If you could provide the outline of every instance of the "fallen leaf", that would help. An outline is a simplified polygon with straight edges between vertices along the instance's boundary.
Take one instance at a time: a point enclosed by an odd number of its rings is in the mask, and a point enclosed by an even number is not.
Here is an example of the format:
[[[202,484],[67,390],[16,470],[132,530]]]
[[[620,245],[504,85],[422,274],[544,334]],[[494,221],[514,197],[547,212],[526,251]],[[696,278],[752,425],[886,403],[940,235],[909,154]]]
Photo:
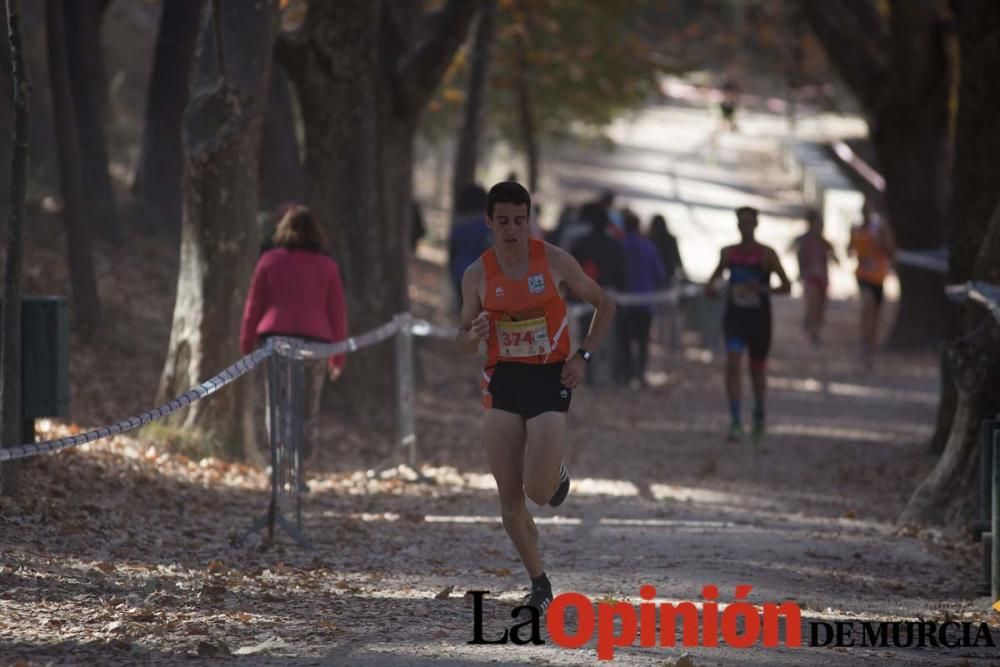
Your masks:
[[[447,586],[447,587],[438,592],[435,596],[435,599],[441,600],[446,599],[449,597],[454,588],[453,586]]]
[[[204,583],[199,594],[202,599],[208,599],[214,601],[220,601],[225,599],[227,590],[225,585],[216,583]]]
[[[129,616],[130,620],[138,622],[150,622],[156,619],[155,611],[147,607],[138,609]]]
[[[205,641],[203,640],[198,642],[196,652],[199,657],[230,657],[232,654],[226,645],[220,642],[214,641]]]
[[[104,561],[96,564],[95,568],[106,574],[110,574],[116,571],[116,566],[112,563]]]
[[[214,559],[209,563],[208,570],[209,574],[225,574],[227,569],[223,561],[219,559]]]
[[[208,629],[207,624],[200,622],[191,622],[184,624],[183,629],[184,632],[189,635],[204,635],[208,634]]]
[[[285,648],[288,644],[280,638],[274,637],[265,640],[257,644],[240,647],[233,653],[236,655],[251,655],[263,653],[273,650]]]

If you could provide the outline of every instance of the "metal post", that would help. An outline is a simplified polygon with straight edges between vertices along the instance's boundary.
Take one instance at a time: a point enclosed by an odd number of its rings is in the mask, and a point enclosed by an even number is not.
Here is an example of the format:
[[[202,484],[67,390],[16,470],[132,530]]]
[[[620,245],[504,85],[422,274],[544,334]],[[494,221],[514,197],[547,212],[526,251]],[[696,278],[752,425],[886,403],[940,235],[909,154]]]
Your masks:
[[[992,435],[992,500],[991,531],[993,539],[993,547],[991,551],[991,592],[993,601],[1000,599],[1000,547],[997,543],[997,537],[1000,533],[1000,429],[994,429]]]
[[[300,359],[291,359],[281,354],[275,354],[268,359],[268,397],[267,416],[269,440],[271,451],[271,497],[266,515],[253,522],[247,534],[267,527],[267,541],[273,541],[275,525],[279,526],[302,547],[310,548],[311,544],[302,531],[301,512],[301,501],[298,485],[302,476],[301,456],[304,426],[304,362]],[[295,504],[296,524],[292,525],[285,515],[287,500],[293,500]]]
[[[305,381],[305,360],[297,358],[289,359],[291,384],[290,399],[290,412],[289,416],[292,440],[292,455],[291,466],[292,470],[291,491],[295,500],[296,523],[298,530],[302,530],[301,507],[302,492],[305,488],[305,482],[303,476],[304,427],[305,405],[304,397]]]
[[[417,465],[416,454],[416,439],[413,410],[414,389],[413,384],[414,377],[413,368],[413,338],[411,328],[412,316],[409,312],[398,316],[400,329],[396,337],[397,397],[397,439],[400,447],[406,449],[406,455],[409,466],[415,470]]]

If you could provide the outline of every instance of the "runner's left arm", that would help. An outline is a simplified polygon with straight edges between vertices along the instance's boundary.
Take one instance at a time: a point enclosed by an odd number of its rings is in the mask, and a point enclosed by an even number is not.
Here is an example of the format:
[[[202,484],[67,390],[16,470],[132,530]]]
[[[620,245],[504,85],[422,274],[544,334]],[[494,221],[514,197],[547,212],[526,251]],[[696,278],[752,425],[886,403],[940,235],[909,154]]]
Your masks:
[[[776,288],[769,287],[771,293],[776,294],[789,294],[791,291],[791,283],[781,264],[777,253],[772,249],[768,247],[768,255],[770,262],[770,269],[777,274],[781,284]]]
[[[594,352],[598,347],[610,328],[616,309],[616,304],[609,294],[584,272],[578,261],[571,255],[558,247],[547,245],[546,249],[550,264],[566,286],[574,295],[593,306],[595,310],[588,332],[579,347],[589,352]],[[583,378],[586,361],[575,355],[564,364],[561,380],[565,386],[571,389],[576,387]]]

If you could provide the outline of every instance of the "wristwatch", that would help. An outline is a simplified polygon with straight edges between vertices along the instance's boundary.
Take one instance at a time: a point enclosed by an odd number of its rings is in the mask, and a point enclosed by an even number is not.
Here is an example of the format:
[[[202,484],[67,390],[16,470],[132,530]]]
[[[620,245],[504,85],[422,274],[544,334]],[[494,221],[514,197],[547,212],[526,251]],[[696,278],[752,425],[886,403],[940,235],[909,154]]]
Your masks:
[[[579,348],[576,354],[582,357],[585,361],[589,363],[591,361],[593,354],[590,352],[582,348]]]

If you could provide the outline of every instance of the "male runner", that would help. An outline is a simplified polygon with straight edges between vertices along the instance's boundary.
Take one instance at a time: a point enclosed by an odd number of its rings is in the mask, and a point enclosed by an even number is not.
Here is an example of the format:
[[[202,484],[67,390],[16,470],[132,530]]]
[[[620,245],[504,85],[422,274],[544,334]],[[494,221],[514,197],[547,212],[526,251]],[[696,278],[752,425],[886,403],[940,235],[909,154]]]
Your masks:
[[[705,290],[710,297],[717,294],[715,283],[728,268],[729,274],[729,285],[723,323],[727,351],[726,368],[726,386],[730,407],[731,422],[728,440],[737,441],[743,438],[740,403],[741,387],[740,364],[744,348],[749,350],[749,363],[755,400],[754,413],[753,437],[756,442],[763,437],[765,428],[766,363],[771,339],[771,321],[770,294],[789,294],[791,285],[774,249],[756,242],[754,235],[757,224],[757,209],[742,206],[736,212],[741,239],[740,243],[722,249],[719,262]],[[777,272],[781,285],[777,288],[770,287],[770,275]]]
[[[571,481],[563,461],[567,415],[572,391],[585,375],[585,366],[607,332],[614,316],[615,304],[608,294],[586,275],[577,261],[558,247],[529,237],[531,200],[528,192],[518,183],[509,181],[496,184],[487,195],[486,223],[493,233],[494,245],[466,270],[462,282],[462,308],[458,346],[464,353],[476,353],[482,340],[487,343],[487,358],[483,376],[484,436],[489,464],[497,484],[503,524],[531,578],[531,592],[524,602],[543,614],[554,596],[538,552],[538,532],[525,501],[525,495],[539,505],[559,506],[566,498]],[[571,355],[565,297],[566,288],[596,308],[589,331],[577,351]]]

